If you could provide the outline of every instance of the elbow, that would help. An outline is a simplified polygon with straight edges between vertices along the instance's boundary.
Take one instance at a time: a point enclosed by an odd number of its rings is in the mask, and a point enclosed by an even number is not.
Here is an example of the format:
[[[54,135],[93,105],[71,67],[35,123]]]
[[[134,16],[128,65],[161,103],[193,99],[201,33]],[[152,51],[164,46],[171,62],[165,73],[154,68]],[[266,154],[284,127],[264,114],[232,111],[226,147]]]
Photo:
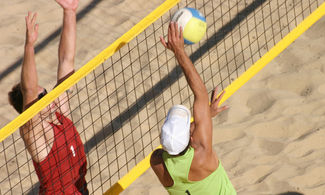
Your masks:
[[[26,85],[24,82],[21,82],[20,88],[22,93],[24,94],[29,93],[33,93],[33,92],[37,93],[37,85],[35,86]]]
[[[73,66],[74,62],[74,56],[72,55],[67,55],[61,58],[60,59],[60,64],[72,64]]]
[[[204,87],[206,86],[199,88],[199,90],[195,93],[194,94],[195,98],[209,101],[209,96],[206,88]]]
[[[62,64],[69,64],[74,63],[75,53],[74,51],[70,51],[66,49],[59,48],[59,57],[58,55],[59,59],[59,63]]]
[[[38,88],[36,87],[27,87],[23,85],[21,85],[21,89],[22,97],[28,97],[26,98],[32,97],[36,97],[38,93]]]

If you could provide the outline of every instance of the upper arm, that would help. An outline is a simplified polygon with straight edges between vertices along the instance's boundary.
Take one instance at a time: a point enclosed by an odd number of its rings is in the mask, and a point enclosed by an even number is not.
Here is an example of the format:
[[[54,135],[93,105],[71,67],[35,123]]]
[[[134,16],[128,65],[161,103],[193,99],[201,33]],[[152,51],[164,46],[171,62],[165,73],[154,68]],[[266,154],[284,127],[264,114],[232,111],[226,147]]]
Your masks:
[[[43,160],[47,155],[50,149],[50,148],[47,147],[47,142],[45,137],[45,133],[43,125],[44,121],[42,121],[42,120],[39,113],[38,113],[21,127],[20,128],[20,134],[24,142],[27,149],[31,156],[34,161],[39,162]]]
[[[71,116],[71,112],[69,102],[69,97],[68,92],[64,91],[66,92],[64,92],[55,100],[55,104],[56,103],[58,108],[59,108],[60,113],[67,117],[71,120],[72,120]]]
[[[203,149],[203,151],[212,152],[212,122],[210,114],[210,109],[209,104],[208,95],[201,96],[195,97],[194,102],[193,109],[193,113],[195,124],[195,126],[192,135],[192,140],[191,144],[193,148],[198,149]]]
[[[23,111],[24,111],[30,107],[32,105],[39,99],[37,99],[38,93],[37,88],[32,88],[30,89],[22,89],[23,105]]]
[[[61,113],[65,116],[69,118],[71,120],[71,113],[69,102],[69,94],[70,89],[68,89],[68,90],[64,92],[55,100],[57,102],[55,102],[59,108]],[[61,76],[58,71],[58,80],[57,83],[55,87],[57,86],[74,73],[74,70],[72,69],[65,69],[60,73],[62,74]]]
[[[163,151],[162,149],[156,149],[152,154],[150,160],[150,164],[153,170],[157,176],[162,185],[166,187],[172,186],[174,182],[173,181],[165,165],[162,157]]]
[[[160,176],[163,171],[163,160],[162,155],[163,151],[162,149],[158,149],[154,151],[151,156],[150,160],[150,164],[152,168],[158,177]]]

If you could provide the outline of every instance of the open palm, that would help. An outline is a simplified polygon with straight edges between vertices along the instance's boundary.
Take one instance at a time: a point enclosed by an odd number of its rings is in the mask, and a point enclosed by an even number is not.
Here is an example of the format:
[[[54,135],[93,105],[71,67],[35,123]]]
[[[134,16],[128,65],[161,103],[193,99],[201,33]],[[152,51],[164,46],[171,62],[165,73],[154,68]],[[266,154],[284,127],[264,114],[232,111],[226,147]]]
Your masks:
[[[26,43],[34,44],[36,42],[38,35],[38,24],[36,24],[37,13],[34,13],[28,12],[28,16],[25,17],[26,25]]]
[[[64,9],[73,10],[75,11],[77,9],[79,0],[54,0]]]

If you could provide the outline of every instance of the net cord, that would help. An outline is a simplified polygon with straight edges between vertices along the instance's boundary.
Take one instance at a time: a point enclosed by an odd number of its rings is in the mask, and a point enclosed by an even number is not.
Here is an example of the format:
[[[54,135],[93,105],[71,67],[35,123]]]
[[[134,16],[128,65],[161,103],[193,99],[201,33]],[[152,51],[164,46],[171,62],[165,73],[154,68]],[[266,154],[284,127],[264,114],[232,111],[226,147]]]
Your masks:
[[[16,118],[5,126],[0,130],[0,142],[1,142],[13,133],[20,127],[28,121],[43,109],[51,102],[52,102],[57,98],[64,92],[66,91],[87,75],[110,57],[126,44],[133,40],[136,36],[142,32],[150,25],[178,3],[181,0],[167,0],[159,6],[153,11],[114,42],[86,64],[63,82],[55,88],[40,100],[26,110]]]
[[[315,23],[325,15],[325,3],[324,3],[319,7],[304,20],[295,28],[282,39],[272,48],[264,55],[257,61],[246,71],[237,79],[224,89],[226,92],[220,102],[220,105],[226,101],[230,97],[248,81],[254,76],[283,51],[301,35],[306,31]],[[139,177],[147,170],[150,168],[150,159],[152,152],[147,156],[134,167],[124,176],[108,190],[103,195],[115,195],[120,193],[128,187]],[[161,144],[155,149],[162,148]],[[190,119],[193,121],[193,118]]]

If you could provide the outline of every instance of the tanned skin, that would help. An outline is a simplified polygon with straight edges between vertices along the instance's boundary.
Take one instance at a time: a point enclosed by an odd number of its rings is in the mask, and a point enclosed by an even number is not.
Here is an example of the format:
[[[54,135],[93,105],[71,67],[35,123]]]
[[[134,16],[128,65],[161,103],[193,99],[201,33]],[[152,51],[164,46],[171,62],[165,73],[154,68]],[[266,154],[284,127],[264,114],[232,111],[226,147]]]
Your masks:
[[[172,22],[169,26],[168,31],[168,43],[161,37],[160,39],[165,48],[170,50],[174,53],[177,60],[182,69],[188,83],[194,95],[193,114],[194,120],[195,122],[191,123],[191,132],[190,145],[194,150],[194,156],[189,173],[188,179],[191,181],[199,181],[205,178],[215,171],[219,165],[219,161],[217,156],[212,147],[212,117],[215,117],[219,113],[229,108],[226,106],[219,108],[219,103],[225,93],[223,91],[219,97],[217,97],[217,87],[214,91],[212,96],[211,105],[209,105],[209,96],[206,88],[201,78],[184,49],[184,41],[182,29],[179,30],[177,23]],[[162,155],[163,151],[162,149],[158,149],[152,154],[150,162],[152,168],[164,187],[171,187],[174,183],[163,161]]]
[[[63,114],[70,118],[69,113],[70,113],[67,93],[63,93],[63,94],[24,125],[20,129],[20,133],[30,154],[35,162],[40,162],[46,158],[52,147],[54,139],[54,134],[53,129],[50,123],[58,124],[59,122],[53,111],[57,110]],[[38,95],[45,89],[38,85],[38,80],[36,68],[34,46],[37,40],[39,27],[36,23],[37,13],[33,13],[29,12],[25,18],[26,24],[26,40],[25,44],[24,57],[21,74],[21,89],[23,96],[23,110],[25,110],[38,100]],[[74,62],[76,43],[76,12],[79,0],[55,0],[63,8],[63,27],[59,44],[58,59],[57,82],[58,84],[67,77],[74,71]]]

